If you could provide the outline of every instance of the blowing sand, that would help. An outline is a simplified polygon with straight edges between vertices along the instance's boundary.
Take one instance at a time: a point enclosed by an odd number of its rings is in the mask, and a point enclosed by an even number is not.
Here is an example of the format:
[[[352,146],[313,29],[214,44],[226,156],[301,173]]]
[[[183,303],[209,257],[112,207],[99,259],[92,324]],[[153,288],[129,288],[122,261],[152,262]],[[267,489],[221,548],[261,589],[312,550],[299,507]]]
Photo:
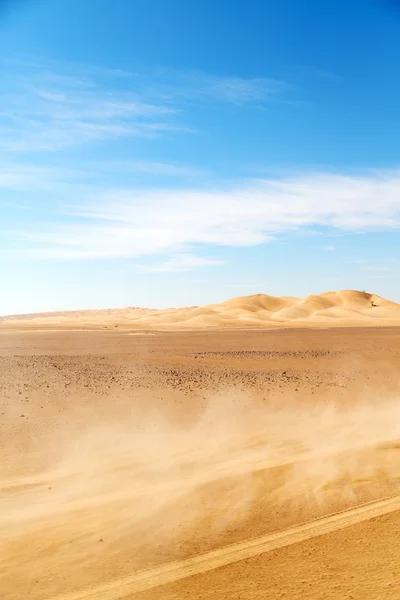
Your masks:
[[[400,512],[400,327],[318,329],[169,331],[134,336],[122,331],[20,331],[16,325],[12,331],[3,330],[0,340],[0,597],[9,599],[58,600],[177,599],[186,598],[349,599],[400,598],[399,542]]]
[[[177,309],[154,310],[139,308],[60,312],[10,316],[0,318],[0,328],[20,327],[71,328],[99,328],[118,327],[151,330],[156,329],[188,329],[224,327],[311,327],[400,325],[400,305],[373,294],[351,290],[337,292],[328,292],[300,299],[291,297],[276,297],[263,294],[234,298],[218,304]]]

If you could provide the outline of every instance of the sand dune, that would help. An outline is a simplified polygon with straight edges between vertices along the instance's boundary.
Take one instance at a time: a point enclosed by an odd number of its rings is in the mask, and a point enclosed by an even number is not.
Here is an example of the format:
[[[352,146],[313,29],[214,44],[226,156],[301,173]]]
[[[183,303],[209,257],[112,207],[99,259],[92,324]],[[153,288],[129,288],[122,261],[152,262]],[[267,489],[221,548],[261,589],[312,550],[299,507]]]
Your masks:
[[[42,328],[60,327],[71,328],[105,328],[120,327],[130,329],[166,329],[228,327],[310,327],[396,325],[400,324],[400,304],[387,300],[377,295],[353,290],[345,290],[337,292],[328,292],[303,298],[285,297],[276,297],[265,294],[237,297],[217,304],[176,309],[157,310],[137,308],[74,311],[0,317],[0,327],[25,328],[37,327]]]

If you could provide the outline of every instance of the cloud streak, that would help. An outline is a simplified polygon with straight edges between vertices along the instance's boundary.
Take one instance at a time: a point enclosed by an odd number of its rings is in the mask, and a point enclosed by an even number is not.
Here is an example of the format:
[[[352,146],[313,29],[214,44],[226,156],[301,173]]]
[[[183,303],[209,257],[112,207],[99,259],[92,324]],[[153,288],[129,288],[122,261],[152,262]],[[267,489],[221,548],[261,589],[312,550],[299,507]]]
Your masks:
[[[94,176],[87,171],[63,167],[39,165],[32,163],[22,163],[4,162],[0,166],[0,190],[41,191],[41,192],[48,191],[64,190],[71,186],[78,186],[86,187],[88,184],[88,177]]]
[[[0,151],[9,153],[24,152],[57,151],[79,144],[129,136],[151,137],[170,129],[179,129],[178,125],[173,123],[171,118],[176,112],[173,107],[151,103],[142,98],[132,89],[125,90],[118,86],[112,78],[106,84],[96,79],[49,72],[38,67],[16,72],[6,73],[0,86]]]
[[[270,78],[242,78],[233,76],[215,75],[198,71],[166,69],[157,69],[148,74],[142,74],[138,80],[140,88],[145,95],[152,98],[161,98],[166,102],[211,103],[231,104],[237,106],[259,106],[265,103],[279,101],[295,88],[291,85],[283,81]]]
[[[194,132],[185,122],[184,113],[190,103],[221,105],[251,106],[271,101],[283,95],[288,86],[282,82],[263,78],[245,78],[221,76],[197,72],[159,69],[146,73],[128,73],[110,69],[83,68],[73,71],[71,65],[54,64],[47,66],[33,60],[10,63],[3,63],[4,71],[0,85],[0,151],[4,153],[36,152],[55,152],[78,145],[129,137],[141,137],[150,138],[173,132]]]
[[[185,272],[190,271],[207,266],[219,266],[225,264],[224,261],[202,257],[187,253],[185,254],[180,254],[174,255],[168,259],[157,263],[146,265],[138,265],[141,271],[150,273],[157,272],[164,272],[168,273],[173,272]]]
[[[151,175],[155,175],[177,177],[184,177],[195,178],[204,176],[205,172],[203,170],[192,167],[171,163],[150,161],[149,161],[125,161],[114,166],[116,170],[125,172],[140,173]]]
[[[104,191],[94,189],[73,206],[63,208],[67,221],[58,224],[59,214],[50,215],[50,223],[35,224],[30,231],[14,230],[8,234],[20,248],[19,255],[25,258],[52,259],[134,258],[162,254],[166,255],[166,259],[157,270],[173,267],[175,259],[169,256],[182,255],[194,266],[194,249],[206,246],[223,246],[230,247],[253,246],[268,242],[282,234],[295,231],[312,232],[321,227],[328,227],[338,231],[398,230],[400,226],[400,173],[394,172],[374,172],[363,177],[321,174],[278,180],[256,180],[232,183],[228,186],[209,189],[177,189],[169,188],[148,190],[115,188]]]
[[[0,189],[7,192],[1,200],[3,209],[15,197],[20,206],[30,206],[30,214],[25,218],[9,213],[9,221],[0,221],[3,256],[29,260],[136,259],[140,270],[150,272],[183,272],[223,263],[211,256],[213,247],[250,247],[266,243],[286,234],[310,234],[327,227],[333,233],[375,230],[394,230],[400,228],[400,171],[376,171],[350,175],[314,173],[271,179],[233,179],[222,183],[198,168],[153,157],[143,159],[132,151],[125,152],[124,140],[134,137],[151,138],[167,134],[190,132],[191,107],[200,105],[206,108],[257,109],[271,102],[285,102],[295,88],[284,82],[266,78],[245,78],[169,69],[155,69],[146,73],[132,73],[109,69],[82,67],[77,69],[56,62],[46,65],[33,61],[18,61],[10,68],[4,65],[4,76],[0,84]],[[80,160],[80,146],[92,143],[91,150],[101,150],[89,162]],[[115,146],[103,147],[103,143],[121,141],[115,154]]]

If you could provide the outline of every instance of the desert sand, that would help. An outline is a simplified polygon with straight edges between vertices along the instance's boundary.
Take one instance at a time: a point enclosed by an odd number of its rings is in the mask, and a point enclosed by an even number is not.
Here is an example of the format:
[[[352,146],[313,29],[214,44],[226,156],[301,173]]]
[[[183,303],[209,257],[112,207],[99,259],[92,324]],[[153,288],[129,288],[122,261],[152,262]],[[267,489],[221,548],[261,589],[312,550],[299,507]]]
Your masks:
[[[9,600],[112,600],[251,599],[310,599],[397,600],[400,596],[400,326],[394,326],[400,307],[378,297],[342,291],[301,301],[263,296],[235,299],[213,307],[152,313],[137,325],[126,324],[118,311],[3,319],[0,341],[0,597]],[[327,323],[327,310],[336,327],[299,327],[299,322]],[[187,328],[168,325],[167,315],[180,315],[174,323],[190,323]]]
[[[277,297],[261,294],[234,298],[218,304],[174,309],[154,310],[143,308],[133,308],[45,313],[0,317],[0,328],[21,327],[105,328],[114,327],[145,329],[192,329],[210,327],[310,327],[400,325],[400,304],[387,300],[377,295],[353,290],[344,290],[339,292],[328,292],[303,298],[285,297]]]

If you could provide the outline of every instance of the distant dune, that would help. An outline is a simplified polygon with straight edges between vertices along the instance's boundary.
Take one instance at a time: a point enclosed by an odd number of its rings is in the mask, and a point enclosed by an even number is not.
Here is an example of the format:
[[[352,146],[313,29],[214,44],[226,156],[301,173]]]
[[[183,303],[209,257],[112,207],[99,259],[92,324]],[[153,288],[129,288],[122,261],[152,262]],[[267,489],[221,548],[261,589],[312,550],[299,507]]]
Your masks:
[[[186,308],[157,310],[138,308],[72,311],[0,317],[0,328],[45,329],[59,328],[74,329],[106,329],[115,328],[149,330],[160,329],[190,329],[218,327],[315,327],[400,325],[400,305],[373,294],[351,290],[328,292],[303,298],[269,296],[265,294],[237,297],[217,304]]]

